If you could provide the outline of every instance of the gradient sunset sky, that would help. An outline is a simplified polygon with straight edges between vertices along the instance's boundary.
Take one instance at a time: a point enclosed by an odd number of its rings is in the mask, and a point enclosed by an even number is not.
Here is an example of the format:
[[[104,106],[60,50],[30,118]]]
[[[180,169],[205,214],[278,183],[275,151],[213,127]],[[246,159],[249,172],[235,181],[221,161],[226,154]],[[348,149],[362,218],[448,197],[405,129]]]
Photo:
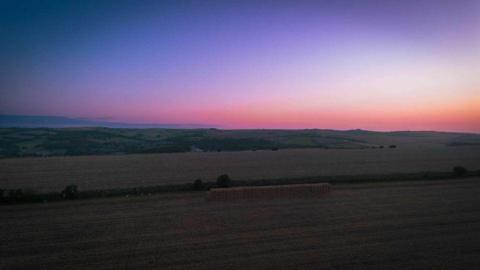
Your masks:
[[[480,0],[457,0],[261,1],[0,1],[0,114],[50,115],[140,123],[202,123],[224,128],[307,128],[397,130],[432,130],[480,132]]]

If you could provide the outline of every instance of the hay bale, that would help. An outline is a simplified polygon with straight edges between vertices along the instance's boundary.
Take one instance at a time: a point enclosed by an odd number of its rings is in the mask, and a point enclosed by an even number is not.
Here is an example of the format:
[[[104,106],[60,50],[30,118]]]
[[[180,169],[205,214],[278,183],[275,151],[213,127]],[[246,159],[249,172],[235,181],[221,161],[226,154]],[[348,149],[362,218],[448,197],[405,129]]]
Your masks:
[[[316,197],[329,191],[330,189],[330,184],[326,183],[319,183],[315,184],[308,184],[286,185],[264,186],[247,187],[225,188],[216,188],[209,191],[206,198],[207,201],[224,201],[237,200],[260,199],[288,198],[309,197]]]

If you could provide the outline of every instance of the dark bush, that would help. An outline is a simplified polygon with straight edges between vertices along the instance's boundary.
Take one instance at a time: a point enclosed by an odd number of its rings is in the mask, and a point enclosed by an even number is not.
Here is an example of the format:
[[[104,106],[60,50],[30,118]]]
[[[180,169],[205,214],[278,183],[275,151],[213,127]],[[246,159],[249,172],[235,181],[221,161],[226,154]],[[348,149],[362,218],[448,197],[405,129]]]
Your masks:
[[[193,189],[196,190],[202,190],[204,189],[204,185],[201,179],[196,179],[193,184]]]
[[[453,168],[453,171],[456,176],[463,176],[467,174],[468,172],[468,171],[465,167],[459,166],[457,166]]]
[[[23,189],[22,192],[22,200],[27,201],[35,201],[39,199],[39,195],[32,189]]]
[[[382,145],[380,145],[379,148],[384,148],[384,146]]]
[[[0,193],[1,200],[0,201],[5,202],[15,202],[22,201],[24,198],[24,194],[22,189],[12,189],[10,190],[6,189],[0,191],[1,195]]]
[[[278,147],[274,147],[270,150],[274,151],[278,151],[280,149]]]
[[[217,187],[228,188],[226,187],[231,187],[232,183],[230,182],[232,182],[230,178],[227,174],[223,174],[225,175],[221,175],[217,178],[216,185],[217,183]]]
[[[398,146],[394,145],[389,145],[389,148],[396,148]]]
[[[62,197],[66,199],[74,199],[78,198],[78,189],[76,185],[68,185],[62,192]]]
[[[8,195],[8,197],[14,200],[20,200],[23,196],[23,190],[21,189],[11,189],[13,190],[9,190]]]

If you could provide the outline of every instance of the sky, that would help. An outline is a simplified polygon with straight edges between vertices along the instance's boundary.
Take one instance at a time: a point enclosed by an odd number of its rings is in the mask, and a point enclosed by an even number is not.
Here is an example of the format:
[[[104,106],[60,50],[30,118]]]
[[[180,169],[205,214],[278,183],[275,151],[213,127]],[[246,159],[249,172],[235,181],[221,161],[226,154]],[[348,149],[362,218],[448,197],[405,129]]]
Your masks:
[[[480,132],[480,0],[394,0],[240,1],[27,1],[1,0],[0,8],[0,114],[46,115],[139,123],[207,124],[228,129],[261,128],[301,129],[306,128],[392,130],[430,130]]]

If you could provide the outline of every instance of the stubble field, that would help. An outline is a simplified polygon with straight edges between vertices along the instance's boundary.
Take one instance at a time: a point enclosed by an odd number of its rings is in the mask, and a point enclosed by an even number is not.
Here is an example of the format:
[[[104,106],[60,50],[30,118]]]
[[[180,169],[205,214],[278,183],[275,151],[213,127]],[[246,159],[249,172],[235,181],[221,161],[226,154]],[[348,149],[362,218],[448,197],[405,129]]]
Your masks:
[[[10,189],[17,188],[29,188],[38,192],[59,191],[69,184],[76,184],[82,190],[121,188],[186,183],[190,183],[199,177],[206,181],[214,181],[220,174],[228,174],[235,180],[278,179],[341,175],[408,173],[414,173],[426,171],[450,171],[455,166],[459,165],[474,170],[480,169],[480,146],[449,147],[445,146],[425,147],[417,147],[413,146],[390,149],[291,149],[276,151],[254,151],[232,152],[149,154],[106,156],[88,156],[0,159],[0,188]]]
[[[263,200],[213,203],[204,201],[204,193],[106,199],[41,204],[0,206],[1,221],[0,227],[0,269],[300,269],[480,269],[480,178],[460,180],[336,186],[332,192],[318,198]]]

